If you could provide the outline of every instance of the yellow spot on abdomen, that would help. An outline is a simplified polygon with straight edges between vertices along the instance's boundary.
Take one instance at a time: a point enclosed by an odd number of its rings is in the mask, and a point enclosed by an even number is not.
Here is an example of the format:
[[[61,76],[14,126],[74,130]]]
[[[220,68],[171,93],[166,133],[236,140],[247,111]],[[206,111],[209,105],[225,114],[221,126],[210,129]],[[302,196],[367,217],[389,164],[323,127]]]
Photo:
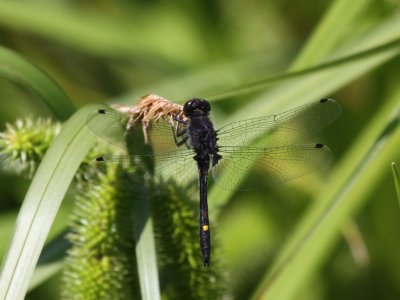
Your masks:
[[[207,225],[203,225],[202,229],[204,230],[202,231],[208,231],[209,230],[209,226]]]

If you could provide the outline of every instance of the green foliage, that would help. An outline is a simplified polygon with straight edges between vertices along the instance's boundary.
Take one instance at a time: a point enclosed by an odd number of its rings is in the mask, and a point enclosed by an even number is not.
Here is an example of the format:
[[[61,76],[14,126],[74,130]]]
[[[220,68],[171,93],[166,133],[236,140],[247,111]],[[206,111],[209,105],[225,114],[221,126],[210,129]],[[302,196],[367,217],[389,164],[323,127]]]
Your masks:
[[[77,275],[85,281],[82,298],[102,297],[101,292],[114,293],[112,297],[160,298],[171,299],[214,299],[232,296],[237,299],[261,298],[274,299],[397,299],[399,294],[400,262],[398,254],[400,220],[388,163],[399,160],[398,77],[400,46],[398,1],[307,1],[202,1],[181,2],[161,1],[41,1],[32,2],[5,0],[0,3],[0,76],[8,80],[0,80],[0,121],[12,120],[22,115],[36,116],[4,127],[0,138],[1,168],[34,176],[21,209],[18,204],[24,189],[16,177],[1,174],[0,233],[3,241],[11,235],[9,228],[16,224],[9,249],[2,263],[0,278],[0,299],[58,299],[60,286],[47,279],[56,279],[67,245],[58,238],[44,248],[51,225],[63,224],[62,218],[71,214],[61,203],[65,196],[78,198],[72,214],[73,230],[68,235],[73,244],[62,282],[64,298],[78,297]],[[210,97],[217,127],[232,121],[279,112],[324,97],[335,99],[343,106],[343,116],[312,141],[327,143],[336,157],[330,169],[260,193],[238,193],[210,187],[210,211],[213,241],[212,264],[209,269],[202,268],[198,246],[197,203],[190,190],[170,184],[147,183],[146,192],[125,194],[119,180],[113,187],[88,183],[83,175],[90,168],[88,156],[115,152],[107,145],[95,146],[97,138],[86,128],[85,121],[89,113],[102,106],[82,107],[73,116],[74,106],[80,107],[91,101],[108,101],[131,104],[149,91],[179,103],[192,96]],[[369,263],[358,266],[353,240],[341,238],[348,221],[357,226]],[[46,121],[29,121],[51,112],[62,122],[72,115],[51,145],[59,124]],[[67,194],[66,190],[77,173],[80,187]],[[28,296],[26,290],[32,276],[34,289]],[[393,165],[395,183],[399,174]],[[3,253],[7,243],[0,243]]]
[[[394,180],[396,192],[397,192],[397,197],[400,205],[400,176],[398,168],[395,162],[392,162],[392,168]]]
[[[48,234],[64,195],[80,164],[89,149],[94,143],[95,139],[89,135],[82,117],[87,115],[94,107],[89,106],[82,109],[64,124],[63,129],[50,146],[36,172],[18,215],[16,227],[0,273],[0,298],[7,298],[16,299],[24,297],[32,274]]]
[[[21,86],[44,102],[49,109],[61,120],[65,120],[73,113],[74,108],[65,92],[45,73],[34,65],[19,55],[5,48],[0,46],[0,75]]]
[[[43,120],[45,119],[32,120],[32,118],[26,118],[25,120],[19,119],[13,124],[6,124],[6,130],[0,134],[0,157],[2,157],[4,163],[3,167],[11,171],[26,175],[30,178],[32,177],[44,155],[54,138],[60,131],[60,123],[54,123],[49,119]]]
[[[184,192],[172,183],[142,182],[140,171],[132,174],[121,168],[107,169],[106,174],[99,174],[99,181],[97,186],[83,182],[84,188],[80,188],[72,217],[71,232],[67,236],[73,247],[67,251],[66,264],[64,270],[62,294],[65,299],[96,299],[100,298],[127,299],[138,293],[135,256],[134,224],[131,211],[142,205],[134,204],[143,200],[142,193],[147,193],[144,189],[148,190],[152,208],[151,213],[157,238],[158,263],[161,270],[162,293],[166,299],[218,299],[222,297],[224,285],[217,242],[213,245],[216,254],[212,268],[204,268],[201,261],[199,244],[195,233],[198,229],[196,208],[191,201],[187,201],[188,191]]]
[[[226,279],[223,275],[223,264],[221,252],[217,238],[213,236],[212,244],[213,250],[212,265],[207,268],[204,267],[201,260],[198,237],[195,233],[199,230],[198,218],[196,210],[197,205],[188,196],[188,190],[184,191],[171,182],[153,186],[152,209],[157,240],[157,249],[159,252],[158,260],[161,271],[162,282],[165,299],[221,299],[225,292],[227,286]]]
[[[96,186],[84,184],[79,190],[71,220],[70,231],[67,237],[72,246],[68,249],[65,261],[62,292],[63,299],[131,299],[137,297],[137,285],[136,266],[134,253],[133,224],[131,213],[134,200],[132,191],[121,187],[121,174],[114,172],[109,172],[102,177],[102,185]]]

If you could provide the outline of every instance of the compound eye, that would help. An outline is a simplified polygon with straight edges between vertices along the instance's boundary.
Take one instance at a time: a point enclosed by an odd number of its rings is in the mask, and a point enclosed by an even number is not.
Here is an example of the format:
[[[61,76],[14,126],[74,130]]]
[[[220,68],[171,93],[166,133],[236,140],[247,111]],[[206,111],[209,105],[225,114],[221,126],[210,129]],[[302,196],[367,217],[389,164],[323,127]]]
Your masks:
[[[204,100],[203,102],[202,100],[202,110],[206,113],[208,113],[210,110],[210,105],[208,101]]]
[[[194,100],[190,100],[188,101],[184,104],[183,111],[185,115],[189,115],[193,112],[195,104],[194,102],[195,102]]]

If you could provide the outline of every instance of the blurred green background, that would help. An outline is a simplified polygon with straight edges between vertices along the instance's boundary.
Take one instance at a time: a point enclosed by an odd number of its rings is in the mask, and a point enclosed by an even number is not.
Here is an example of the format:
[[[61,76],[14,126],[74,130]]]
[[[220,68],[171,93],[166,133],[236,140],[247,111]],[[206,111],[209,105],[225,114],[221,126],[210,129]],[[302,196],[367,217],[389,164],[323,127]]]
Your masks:
[[[283,97],[279,96],[291,87],[290,83],[274,83],[257,90],[241,94],[234,92],[239,85],[260,81],[268,83],[269,76],[314,66],[322,62],[375,47],[400,38],[399,0],[360,1],[355,2],[306,0],[244,1],[142,1],[136,0],[98,1],[17,1],[1,0],[0,5],[0,45],[15,51],[42,69],[64,89],[77,109],[90,102],[113,102],[133,104],[146,93],[156,93],[170,100],[181,103],[190,96],[211,97],[216,124],[221,124],[232,115],[242,119],[261,114],[279,112],[302,103],[304,96],[310,101],[325,97],[337,100],[343,108],[342,117],[312,140],[330,145],[335,158],[330,169],[259,193],[235,193],[219,213],[213,233],[218,236],[226,254],[227,271],[231,273],[229,284],[235,299],[248,299],[258,285],[262,274],[270,267],[300,220],[323,187],[325,181],[368,127],[380,109],[392,98],[399,94],[400,62],[398,48],[380,60],[363,61],[345,71],[335,73],[324,82],[316,82]],[[325,254],[324,258],[293,299],[400,299],[400,214],[389,163],[373,180],[376,184],[366,194],[361,206],[343,226],[342,234]],[[4,78],[0,78],[0,130],[4,130],[6,123],[27,116],[52,116],[51,111],[34,95],[22,87]],[[0,257],[4,254],[20,205],[29,186],[29,181],[3,172],[0,176]],[[58,299],[58,277],[43,284],[29,294],[28,299]],[[53,227],[52,236],[66,227],[73,199],[66,199]],[[323,18],[336,7],[331,20]],[[390,159],[399,162],[399,151]],[[258,103],[265,103],[265,107],[257,111]],[[295,86],[300,79],[295,78],[290,80]],[[317,30],[327,34],[316,35]]]

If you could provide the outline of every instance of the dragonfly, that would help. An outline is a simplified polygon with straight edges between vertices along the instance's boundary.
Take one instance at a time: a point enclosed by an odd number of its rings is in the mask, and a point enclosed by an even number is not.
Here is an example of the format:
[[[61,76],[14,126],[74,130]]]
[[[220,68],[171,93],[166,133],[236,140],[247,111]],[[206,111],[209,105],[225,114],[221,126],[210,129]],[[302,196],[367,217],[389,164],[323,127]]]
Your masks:
[[[281,113],[233,122],[216,130],[210,118],[211,107],[207,99],[193,98],[185,102],[181,112],[162,117],[147,127],[144,133],[149,135],[149,143],[152,147],[152,152],[139,150],[138,153],[118,156],[98,156],[93,163],[98,166],[142,166],[147,158],[152,159],[156,176],[166,179],[172,178],[178,182],[184,184],[197,180],[199,192],[199,238],[203,266],[209,266],[211,257],[210,227],[208,213],[208,180],[210,172],[215,183],[224,189],[233,190],[252,190],[288,181],[313,172],[327,165],[331,161],[332,153],[326,145],[319,143],[299,144],[299,141],[316,133],[334,121],[341,113],[341,106],[333,99],[322,99]],[[98,110],[89,115],[86,124],[94,133],[122,149],[129,150],[129,133],[132,129],[132,115],[126,112],[119,112],[112,108]],[[261,185],[258,181],[243,182],[244,175],[252,171],[260,171],[267,175]]]

